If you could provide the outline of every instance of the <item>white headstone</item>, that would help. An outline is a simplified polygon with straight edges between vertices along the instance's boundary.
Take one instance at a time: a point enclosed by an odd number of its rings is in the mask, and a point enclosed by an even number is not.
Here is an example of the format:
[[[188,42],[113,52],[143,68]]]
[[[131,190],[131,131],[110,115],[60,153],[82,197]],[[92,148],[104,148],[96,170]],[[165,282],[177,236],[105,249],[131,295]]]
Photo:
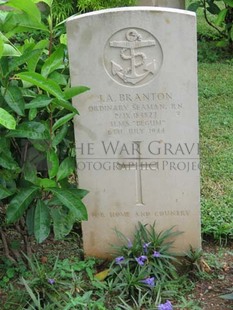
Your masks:
[[[153,6],[166,7],[182,9],[185,9],[185,0],[138,0],[137,3],[138,6]]]
[[[153,224],[155,221],[157,232],[175,226],[175,230],[185,232],[173,243],[178,252],[186,252],[190,244],[195,248],[200,247],[199,163],[198,146],[197,62],[195,14],[175,9],[135,7],[105,10],[74,17],[67,22],[69,56],[72,86],[83,85],[90,87],[90,91],[76,97],[72,102],[81,114],[75,118],[75,130],[79,186],[90,191],[85,200],[90,220],[83,223],[83,234],[85,254],[100,257],[108,257],[112,250],[110,245],[117,242],[115,228],[131,239],[138,222]]]

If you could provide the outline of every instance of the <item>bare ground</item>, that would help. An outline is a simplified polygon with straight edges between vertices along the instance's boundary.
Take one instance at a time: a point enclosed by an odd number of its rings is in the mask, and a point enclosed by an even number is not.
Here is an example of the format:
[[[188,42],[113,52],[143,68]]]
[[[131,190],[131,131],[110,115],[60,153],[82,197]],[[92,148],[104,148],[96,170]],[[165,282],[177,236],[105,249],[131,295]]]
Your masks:
[[[216,258],[212,263],[215,267],[209,267],[212,269],[210,271],[211,279],[200,279],[196,284],[194,295],[201,303],[202,310],[222,310],[233,309],[233,301],[221,299],[219,295],[230,293],[229,289],[233,289],[233,245],[227,247],[221,248],[213,244],[204,245],[203,249],[206,256],[211,255],[212,259]]]

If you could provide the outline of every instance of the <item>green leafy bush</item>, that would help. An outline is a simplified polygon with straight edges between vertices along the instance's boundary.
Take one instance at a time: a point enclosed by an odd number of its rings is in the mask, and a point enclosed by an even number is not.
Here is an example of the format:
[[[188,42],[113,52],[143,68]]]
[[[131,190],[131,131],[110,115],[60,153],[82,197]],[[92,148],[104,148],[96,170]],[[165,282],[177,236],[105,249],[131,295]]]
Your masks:
[[[217,0],[190,0],[190,3],[187,9],[195,11],[200,7],[203,9],[204,16],[208,24],[213,28],[221,35],[222,39],[218,44],[220,46],[225,46],[229,45],[232,46],[233,40],[233,0],[225,0],[221,1]],[[209,14],[215,17],[214,19],[209,18]]]
[[[26,232],[26,228],[29,235],[34,235],[38,243],[42,243],[49,235],[52,227],[56,239],[62,239],[70,232],[75,222],[87,219],[87,211],[81,199],[87,194],[87,190],[77,189],[75,169],[75,152],[72,119],[79,113],[70,102],[71,98],[87,90],[85,86],[70,87],[67,54],[63,29],[52,25],[52,15],[43,16],[40,11],[32,0],[18,1],[10,0],[5,3],[13,9],[8,12],[0,12],[1,21],[0,30],[0,84],[1,90],[0,99],[0,194],[2,215],[1,234],[6,253],[10,259],[17,260],[19,255],[9,254],[9,246],[5,239],[8,226],[13,224],[19,234],[24,235],[25,247],[29,253],[30,249]],[[45,1],[48,5],[52,1]]]

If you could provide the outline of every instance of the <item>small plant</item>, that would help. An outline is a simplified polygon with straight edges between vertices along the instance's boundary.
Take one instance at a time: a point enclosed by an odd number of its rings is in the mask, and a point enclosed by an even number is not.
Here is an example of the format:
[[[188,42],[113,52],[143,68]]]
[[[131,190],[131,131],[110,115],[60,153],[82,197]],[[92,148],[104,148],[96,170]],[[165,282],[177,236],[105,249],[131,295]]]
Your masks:
[[[180,309],[189,310],[202,310],[202,308],[198,305],[198,301],[194,300],[188,300],[182,296],[181,298],[181,302],[179,304],[179,309],[182,310]]]
[[[119,232],[117,232],[118,237],[123,241],[123,245],[119,247],[115,247],[118,255],[113,262],[110,268],[109,278],[113,280],[116,287],[119,291],[119,296],[121,297],[133,299],[133,303],[140,304],[140,300],[136,303],[137,297],[149,292],[148,296],[153,297],[158,306],[160,299],[169,295],[166,291],[166,283],[179,277],[174,264],[178,262],[174,255],[170,252],[172,244],[171,239],[180,234],[179,232],[175,232],[171,229],[164,231],[160,233],[156,233],[155,228],[155,224],[148,226],[140,223],[132,241]]]
[[[75,5],[75,1],[73,0],[65,0],[67,1],[59,0],[53,0],[52,3],[52,10],[53,18],[56,24],[57,24],[63,21],[70,16],[76,13],[77,10]]]
[[[149,296],[149,292],[147,292],[143,294],[141,290],[139,290],[137,298],[137,300],[132,296],[131,302],[130,300],[129,303],[121,298],[119,298],[120,300],[120,304],[118,304],[119,309],[130,310],[141,310],[143,306],[147,305],[151,305],[153,302],[152,303],[152,298],[153,297]],[[157,299],[155,302],[158,303]]]
[[[209,273],[211,270],[211,269],[204,259],[203,257],[203,253],[202,249],[193,249],[191,246],[190,249],[186,254],[185,258],[188,265],[189,270],[190,273],[194,274],[198,271],[200,273],[205,272]]]

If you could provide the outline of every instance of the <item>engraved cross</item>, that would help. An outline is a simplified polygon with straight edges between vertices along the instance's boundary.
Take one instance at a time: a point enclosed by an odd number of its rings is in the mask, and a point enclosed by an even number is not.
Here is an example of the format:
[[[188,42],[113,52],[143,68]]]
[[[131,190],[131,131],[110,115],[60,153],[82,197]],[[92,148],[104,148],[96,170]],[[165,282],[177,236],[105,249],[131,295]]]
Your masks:
[[[141,160],[140,145],[141,141],[134,141],[132,142],[136,145],[136,149],[138,154],[137,159],[136,157],[133,166],[132,163],[126,164],[125,163],[123,164],[118,163],[118,166],[122,169],[127,169],[131,170],[132,169],[136,171],[136,175],[135,173],[136,179],[136,206],[140,206],[138,207],[144,206],[143,199],[142,188],[142,184],[141,169],[143,166],[142,162],[141,164]]]

